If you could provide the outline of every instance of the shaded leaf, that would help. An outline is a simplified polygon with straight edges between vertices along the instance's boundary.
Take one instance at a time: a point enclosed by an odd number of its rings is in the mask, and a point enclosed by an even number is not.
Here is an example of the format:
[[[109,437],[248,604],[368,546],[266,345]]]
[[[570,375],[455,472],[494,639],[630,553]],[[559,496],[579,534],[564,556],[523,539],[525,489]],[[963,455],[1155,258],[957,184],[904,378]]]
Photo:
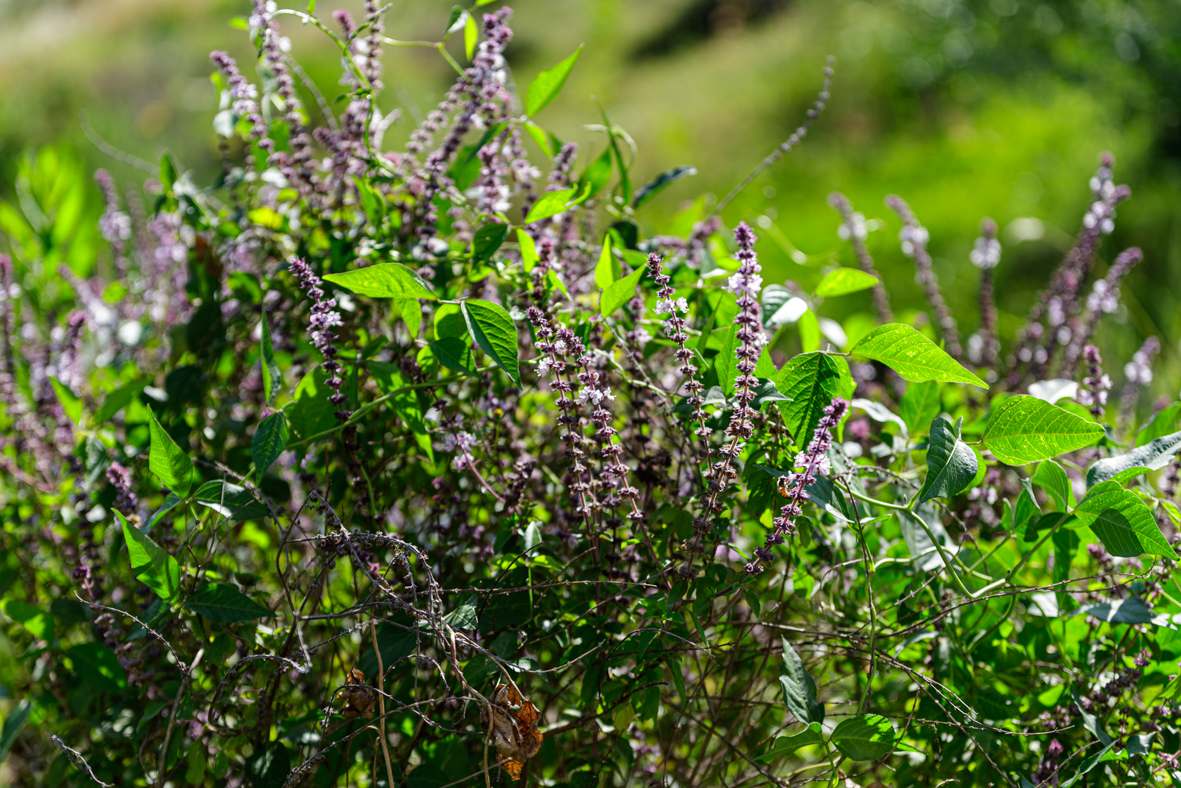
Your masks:
[[[88,642],[73,647],[65,653],[70,657],[75,671],[83,681],[102,691],[118,692],[127,687],[126,673],[113,652],[101,643]]]
[[[486,222],[475,232],[471,245],[472,259],[477,262],[489,261],[493,255],[501,246],[507,238],[510,227],[502,222]]]
[[[802,731],[791,736],[777,738],[769,751],[755,759],[767,764],[777,758],[787,756],[806,746],[822,744],[824,740],[822,729],[819,723],[812,723]]]
[[[502,369],[508,374],[514,383],[520,386],[517,330],[509,314],[500,306],[491,302],[480,300],[468,300],[461,303],[461,309],[469,332],[480,348]]]
[[[658,175],[651,181],[636,190],[632,204],[633,208],[637,209],[657,195],[661,191],[681,178],[698,174],[694,166],[679,166],[663,172]]]
[[[471,349],[467,342],[454,337],[446,337],[428,345],[440,365],[447,369],[469,375],[477,375],[476,368],[472,358]]]
[[[889,719],[876,715],[862,715],[843,720],[834,730],[831,736],[831,741],[843,755],[855,761],[872,761],[883,757],[893,750],[897,733]]]
[[[1074,505],[1074,498],[1071,484],[1063,467],[1052,459],[1040,462],[1032,478],[1032,482],[1043,488],[1057,504],[1059,511],[1066,511],[1069,507]]]
[[[1115,600],[1110,602],[1086,604],[1079,607],[1070,614],[1071,616],[1084,615],[1090,615],[1106,623],[1147,624],[1153,623],[1156,617],[1140,597],[1130,597],[1126,599]]]
[[[1107,481],[1092,487],[1087,496],[1072,513],[1096,534],[1110,554],[1119,557],[1137,557],[1144,554],[1173,557],[1175,552],[1161,532],[1151,511],[1141,499],[1130,491],[1123,489],[1117,481]]]
[[[782,638],[783,662],[780,673],[780,681],[785,705],[796,719],[804,723],[822,723],[825,715],[823,705],[816,701],[816,684],[804,666],[800,658],[788,641]]]
[[[785,362],[774,381],[779,392],[791,401],[778,404],[786,427],[798,445],[805,445],[810,441],[818,423],[823,416],[823,411],[835,397],[850,398],[855,387],[848,365],[844,358],[820,352],[813,352],[799,355]]]
[[[10,712],[4,719],[3,725],[0,729],[0,764],[2,764],[20,732],[23,728],[33,708],[33,703],[27,699],[22,699]]]
[[[54,619],[49,613],[33,605],[23,602],[9,599],[0,602],[0,608],[6,616],[15,621],[37,638],[51,643],[54,636]]]
[[[911,382],[939,381],[964,383],[988,389],[986,384],[917,330],[908,325],[892,323],[882,326],[872,331],[856,343],[849,353],[879,361],[897,372],[902,377]]]
[[[150,437],[149,468],[169,490],[184,498],[188,497],[195,475],[195,469],[191,461],[159,423],[154,413],[149,410],[150,422]]]
[[[214,623],[237,623],[275,617],[275,614],[229,584],[210,584],[186,599],[184,606]]]
[[[976,455],[961,439],[962,416],[953,428],[946,420],[937,418],[931,423],[929,446],[927,453],[928,474],[916,501],[920,504],[934,498],[950,497],[965,489],[976,475],[978,467]]]
[[[193,498],[195,502],[235,521],[264,518],[270,514],[269,509],[262,503],[254,498],[249,491],[239,486],[216,480],[204,484],[194,493]]]
[[[1098,460],[1087,471],[1086,480],[1089,487],[1110,480],[1122,481],[1152,470],[1158,470],[1168,465],[1181,448],[1181,432],[1176,432],[1169,435],[1157,438],[1125,454]]]
[[[121,410],[129,404],[147,386],[148,380],[134,383],[129,383],[108,394],[94,417],[94,423],[99,426],[108,422]]]
[[[255,468],[255,479],[261,479],[285,448],[289,437],[289,430],[285,413],[277,412],[266,417],[259,425],[253,437],[251,446],[252,458]]]
[[[135,527],[129,524],[122,514],[116,511],[116,516],[121,525],[129,555],[132,569],[136,577],[161,598],[167,601],[175,600],[180,590],[180,568],[176,560],[156,544],[152,539]]]
[[[899,412],[901,417],[910,429],[910,434],[917,435],[933,421],[939,414],[941,407],[939,384],[936,380],[909,384],[899,404]]]

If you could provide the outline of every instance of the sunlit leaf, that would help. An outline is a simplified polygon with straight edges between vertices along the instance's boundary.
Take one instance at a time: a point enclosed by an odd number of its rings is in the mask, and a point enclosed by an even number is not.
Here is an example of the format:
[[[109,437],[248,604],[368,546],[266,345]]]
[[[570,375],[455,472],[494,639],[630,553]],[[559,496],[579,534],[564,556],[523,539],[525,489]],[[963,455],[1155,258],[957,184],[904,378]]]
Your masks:
[[[580,45],[572,55],[550,68],[537,75],[529,86],[526,96],[526,113],[530,116],[534,116],[557,96],[580,56],[583,47]]]
[[[502,369],[508,374],[514,383],[520,386],[518,351],[518,336],[516,328],[509,314],[499,305],[484,300],[468,300],[461,303],[462,312],[469,332],[480,348]]]
[[[1009,465],[1021,465],[1046,459],[1094,444],[1104,433],[1103,427],[1030,395],[1017,395],[1006,399],[993,408],[983,438],[986,447],[1000,460]]]
[[[911,326],[895,323],[890,323],[873,330],[854,345],[850,350],[851,354],[879,361],[897,372],[904,379],[914,382],[937,381],[964,383],[987,389],[987,384],[965,368],[935,344]]]
[[[834,297],[857,292],[871,288],[880,281],[875,277],[861,270],[849,268],[838,268],[825,275],[817,285],[815,292],[818,297]]]
[[[436,296],[430,286],[416,273],[406,266],[399,263],[384,263],[341,273],[324,275],[323,279],[359,295],[377,298],[418,298],[434,300]]]

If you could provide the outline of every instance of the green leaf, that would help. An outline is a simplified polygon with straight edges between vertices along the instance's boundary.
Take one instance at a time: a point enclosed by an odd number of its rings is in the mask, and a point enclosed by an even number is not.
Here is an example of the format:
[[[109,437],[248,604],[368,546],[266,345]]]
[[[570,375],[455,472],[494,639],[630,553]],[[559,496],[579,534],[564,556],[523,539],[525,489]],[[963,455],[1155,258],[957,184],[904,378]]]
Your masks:
[[[912,382],[938,381],[964,383],[988,389],[987,384],[965,368],[930,340],[909,325],[890,323],[875,329],[861,339],[849,352],[853,354],[879,361],[894,370],[903,378]]]
[[[5,718],[3,725],[0,729],[0,764],[2,764],[20,732],[24,726],[33,709],[33,703],[27,699],[22,699]]]
[[[909,431],[907,423],[900,417],[896,415],[881,403],[860,398],[851,400],[851,407],[863,410],[871,418],[880,423],[892,423],[898,427],[900,435],[905,438],[909,438]]]
[[[106,396],[94,419],[94,423],[99,426],[104,425],[114,417],[118,412],[131,403],[134,398],[147,386],[148,381],[142,381],[135,383],[129,383],[110,393]]]
[[[697,169],[692,166],[679,166],[663,172],[658,175],[651,181],[641,187],[636,191],[632,204],[633,209],[639,208],[673,183],[685,177],[697,174]]]
[[[189,785],[203,785],[205,775],[207,755],[206,746],[200,739],[194,739],[190,746],[187,755],[187,765],[185,773],[185,782]]]
[[[127,687],[126,673],[113,652],[101,643],[88,642],[75,646],[66,652],[73,664],[74,670],[82,680],[101,691],[119,692]]]
[[[821,725],[817,723],[811,723],[802,731],[791,736],[777,738],[769,751],[755,759],[761,762],[768,763],[780,757],[789,756],[803,747],[821,744],[824,742]]]
[[[797,321],[797,326],[800,336],[802,349],[808,353],[821,349],[819,324],[817,316],[813,309],[808,309],[802,313]]]
[[[1086,480],[1089,487],[1110,480],[1122,481],[1149,471],[1158,470],[1168,465],[1181,448],[1181,432],[1176,432],[1169,435],[1157,438],[1125,454],[1098,460],[1087,470]]]
[[[15,600],[5,600],[0,603],[0,608],[9,618],[18,623],[38,639],[52,643],[55,629],[53,617],[47,612],[33,605]]]
[[[570,207],[575,194],[575,188],[568,188],[544,193],[531,207],[523,223],[528,224],[557,215]]]
[[[289,436],[289,430],[285,413],[277,412],[266,417],[259,425],[254,434],[251,445],[252,457],[255,468],[255,480],[261,480],[275,460],[286,447]]]
[[[1175,431],[1178,425],[1178,420],[1181,416],[1181,401],[1170,405],[1156,414],[1153,418],[1137,435],[1135,445],[1141,446]]]
[[[193,495],[193,500],[197,503],[213,510],[234,521],[241,521],[269,517],[270,511],[264,504],[254,498],[245,488],[218,480],[203,484]]]
[[[466,341],[453,337],[447,337],[429,344],[429,348],[441,366],[450,370],[473,376],[477,374],[470,347]]]
[[[465,14],[466,18],[464,25],[464,37],[465,53],[469,63],[473,58],[479,35],[479,30],[474,16],[470,14]]]
[[[149,468],[168,489],[182,498],[188,497],[195,475],[193,463],[177,445],[159,423],[154,413],[150,412],[150,439]]]
[[[831,736],[831,741],[843,755],[855,761],[873,761],[883,757],[893,750],[897,733],[889,719],[876,715],[862,715],[843,720],[834,730]]]
[[[430,286],[416,273],[406,266],[399,263],[384,263],[341,273],[323,275],[323,279],[359,295],[377,298],[392,298],[396,297],[435,300],[436,296]]]
[[[612,283],[602,290],[600,304],[600,312],[604,318],[609,317],[617,310],[635,296],[636,289],[644,273],[644,268],[638,268],[627,276]]]
[[[50,381],[53,389],[58,400],[66,414],[76,425],[80,424],[83,411],[83,404],[81,400],[74,392],[55,377],[50,377]]]
[[[735,381],[738,375],[736,367],[737,359],[736,353],[739,343],[737,337],[738,324],[733,324],[726,332],[722,343],[722,347],[715,359],[714,364],[718,377],[719,385],[727,398],[733,394],[735,387]]]
[[[531,121],[526,121],[524,125],[527,132],[545,155],[548,158],[553,158],[555,154],[552,144],[545,130]]]
[[[1064,469],[1058,463],[1051,459],[1040,462],[1032,478],[1032,482],[1043,488],[1057,504],[1059,511],[1065,511],[1074,504],[1074,497],[1070,482]]]
[[[499,305],[484,300],[468,300],[462,302],[461,308],[469,332],[478,345],[499,367],[505,371],[516,384],[520,386],[518,355],[518,337],[516,328],[509,314]]]
[[[601,289],[608,286],[622,277],[622,268],[618,258],[613,254],[610,233],[604,239],[598,263],[595,269],[595,284]]]
[[[1000,461],[1010,465],[1021,465],[1046,459],[1094,444],[1104,433],[1103,427],[1035,397],[1024,395],[1017,395],[1008,398],[993,408],[983,438],[984,444]]]
[[[815,295],[822,297],[831,297],[845,295],[871,288],[880,281],[874,276],[859,269],[845,268],[837,268],[824,276],[816,286]]]
[[[192,595],[185,601],[185,607],[214,623],[236,623],[256,620],[262,618],[274,618],[275,614],[238,590],[235,586],[228,584],[211,584]]]
[[[422,307],[417,299],[394,297],[392,301],[398,313],[402,318],[412,339],[418,338],[422,323]]]
[[[813,352],[796,356],[785,363],[774,380],[777,388],[791,402],[781,402],[779,406],[785,425],[797,446],[804,447],[811,439],[818,423],[823,416],[823,411],[835,397],[850,398],[855,387],[847,362],[841,357],[819,352]]]
[[[476,598],[473,596],[461,605],[448,613],[443,617],[443,621],[457,629],[468,630],[473,630],[478,628],[478,618],[476,604]]]
[[[916,500],[920,504],[934,498],[950,497],[965,489],[976,475],[978,467],[976,455],[961,439],[962,416],[953,428],[946,420],[938,418],[931,423],[929,446],[927,453],[928,474]]]
[[[557,96],[580,56],[583,47],[581,44],[572,55],[550,68],[537,75],[529,86],[526,97],[526,113],[530,116],[534,116]]]
[[[517,238],[524,271],[528,273],[532,271],[539,259],[534,240],[524,229],[518,228],[516,231]]]
[[[284,410],[288,417],[291,430],[301,438],[305,438],[322,433],[337,423],[335,416],[337,409],[328,399],[331,393],[327,385],[327,375],[320,366],[307,372],[295,389],[293,401],[285,405]]]
[[[492,221],[484,224],[475,232],[471,245],[473,261],[480,262],[488,261],[504,242],[508,236],[509,226],[503,223]]]
[[[1155,622],[1156,618],[1154,614],[1139,597],[1131,597],[1115,601],[1082,605],[1073,611],[1069,616],[1090,615],[1102,621],[1109,623],[1140,624],[1150,624]]]
[[[598,158],[585,168],[578,181],[577,190],[580,199],[584,201],[592,197],[604,188],[610,180],[612,168],[611,150],[608,146]]]
[[[262,313],[260,326],[261,330],[260,347],[261,367],[264,389],[264,405],[269,408],[273,403],[282,386],[282,375],[275,357],[267,315],[264,306]]]
[[[806,724],[823,722],[825,714],[824,705],[816,701],[816,684],[804,666],[799,656],[785,638],[781,638],[783,653],[783,663],[780,673],[780,681],[785,705],[796,719]]]
[[[133,572],[138,579],[165,601],[174,601],[178,595],[180,588],[180,571],[178,562],[155,543],[152,539],[128,522],[120,512],[116,511],[116,516],[121,525]]]
[[[1073,513],[1083,525],[1089,526],[1111,555],[1119,557],[1138,557],[1145,554],[1174,558],[1176,553],[1162,533],[1150,509],[1137,495],[1123,488],[1117,481],[1107,481],[1094,486]]]

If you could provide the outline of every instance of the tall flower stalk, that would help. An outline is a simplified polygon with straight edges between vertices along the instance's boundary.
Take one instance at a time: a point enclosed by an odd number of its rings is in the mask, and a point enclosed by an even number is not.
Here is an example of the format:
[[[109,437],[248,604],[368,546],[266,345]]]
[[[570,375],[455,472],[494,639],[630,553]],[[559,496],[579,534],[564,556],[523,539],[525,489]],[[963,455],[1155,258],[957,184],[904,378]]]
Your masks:
[[[849,241],[860,266],[863,271],[873,276],[878,280],[872,289],[876,314],[880,322],[885,323],[893,322],[893,318],[889,298],[881,277],[877,272],[873,259],[866,246],[869,228],[864,216],[854,210],[850,201],[840,192],[831,192],[828,197],[829,205],[842,215],[842,224],[837,233],[841,239]]]
[[[1064,368],[1068,375],[1073,371],[1083,348],[1091,339],[1103,315],[1118,312],[1120,301],[1120,284],[1125,275],[1144,258],[1140,248],[1132,247],[1122,252],[1114,261],[1105,278],[1096,281],[1086,303],[1088,311],[1085,322],[1072,332],[1071,341],[1066,354]]]
[[[901,247],[904,254],[915,259],[916,277],[933,309],[938,329],[949,354],[958,359],[963,356],[957,325],[942,295],[927,247],[929,236],[927,229],[921,225],[907,203],[898,196],[891,195],[886,198],[886,203],[904,223],[899,235]]]
[[[311,334],[312,343],[325,358],[322,366],[329,376],[327,383],[332,392],[328,400],[337,407],[336,418],[342,422],[347,420],[350,414],[344,407],[349,397],[343,393],[344,382],[340,375],[341,366],[337,358],[338,351],[334,344],[335,334],[334,329],[344,324],[340,314],[335,309],[336,299],[325,299],[320,279],[303,259],[293,259],[289,266],[300,287],[312,301]]]
[[[969,340],[969,358],[975,363],[990,370],[994,369],[998,361],[999,345],[997,334],[997,308],[995,303],[993,270],[999,264],[1002,248],[997,236],[997,225],[991,218],[984,218],[980,226],[981,234],[976,240],[972,251],[969,256],[970,262],[981,270],[981,280],[979,293],[980,327],[979,333]]]
[[[801,470],[791,472],[780,478],[779,491],[787,500],[774,520],[772,529],[767,535],[764,545],[754,550],[754,559],[744,567],[749,574],[757,574],[763,571],[765,565],[773,560],[772,548],[785,542],[795,531],[795,520],[803,514],[802,504],[806,501],[808,487],[816,482],[819,475],[828,474],[831,465],[828,455],[836,429],[848,411],[850,403],[838,397],[825,407],[823,416],[819,421],[811,442],[806,449],[798,454],[793,464]]]
[[[741,222],[733,232],[739,248],[735,255],[741,266],[728,280],[726,289],[737,297],[738,312],[734,320],[737,325],[736,377],[731,418],[726,430],[727,441],[718,451],[722,457],[712,465],[709,483],[710,493],[701,515],[694,522],[694,535],[688,549],[693,555],[702,552],[702,542],[708,533],[712,517],[726,510],[721,498],[738,476],[733,462],[741,453],[743,445],[754,433],[753,420],[757,412],[751,407],[757,383],[753,373],[766,339],[761,327],[761,309],[758,297],[762,287],[761,269],[754,248],[757,237],[745,222]]]

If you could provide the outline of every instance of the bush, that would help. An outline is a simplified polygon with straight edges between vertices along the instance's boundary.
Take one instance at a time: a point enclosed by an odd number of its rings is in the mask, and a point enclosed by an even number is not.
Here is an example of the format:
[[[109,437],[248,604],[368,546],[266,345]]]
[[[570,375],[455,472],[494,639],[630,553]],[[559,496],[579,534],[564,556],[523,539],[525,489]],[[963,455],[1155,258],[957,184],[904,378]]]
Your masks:
[[[931,308],[899,323],[864,241],[870,226],[839,193],[831,196],[856,267],[794,253],[817,272],[816,285],[762,284],[755,229],[722,222],[729,200],[692,203],[663,235],[645,235],[637,215],[688,167],[633,184],[627,132],[603,119],[604,151],[585,160],[535,122],[577,62],[578,51],[514,94],[502,52],[511,37],[508,11],[454,13],[447,35],[462,38],[471,64],[401,153],[385,153],[374,95],[381,85],[382,12],[371,2],[360,24],[338,12],[336,32],[315,18],[260,2],[245,25],[260,54],[258,87],[223,53],[214,53],[226,166],[217,184],[200,188],[167,158],[146,186],[150,212],[98,173],[106,210],[91,214],[79,168],[59,150],[27,159],[16,206],[0,206],[10,254],[1,258],[3,320],[3,685],[9,697],[0,748],[11,784],[330,786],[570,785],[923,784],[1033,785],[1161,779],[1177,765],[1181,591],[1174,582],[1180,402],[1140,407],[1159,344],[1150,338],[1128,364],[1118,404],[1092,338],[1140,251],[1124,250],[1099,277],[1101,246],[1127,193],[1103,158],[1077,240],[1018,334],[999,332],[990,272],[1003,259],[995,225],[985,219],[970,261],[980,270],[980,326],[967,338],[944,303],[920,222],[901,198],[887,197]],[[314,129],[275,19],[284,14],[315,24],[341,46],[349,94]],[[863,298],[877,318],[829,319],[826,300]],[[830,71],[806,122],[752,177],[797,145],[826,102]],[[525,147],[542,150],[550,169],[543,182]]]

